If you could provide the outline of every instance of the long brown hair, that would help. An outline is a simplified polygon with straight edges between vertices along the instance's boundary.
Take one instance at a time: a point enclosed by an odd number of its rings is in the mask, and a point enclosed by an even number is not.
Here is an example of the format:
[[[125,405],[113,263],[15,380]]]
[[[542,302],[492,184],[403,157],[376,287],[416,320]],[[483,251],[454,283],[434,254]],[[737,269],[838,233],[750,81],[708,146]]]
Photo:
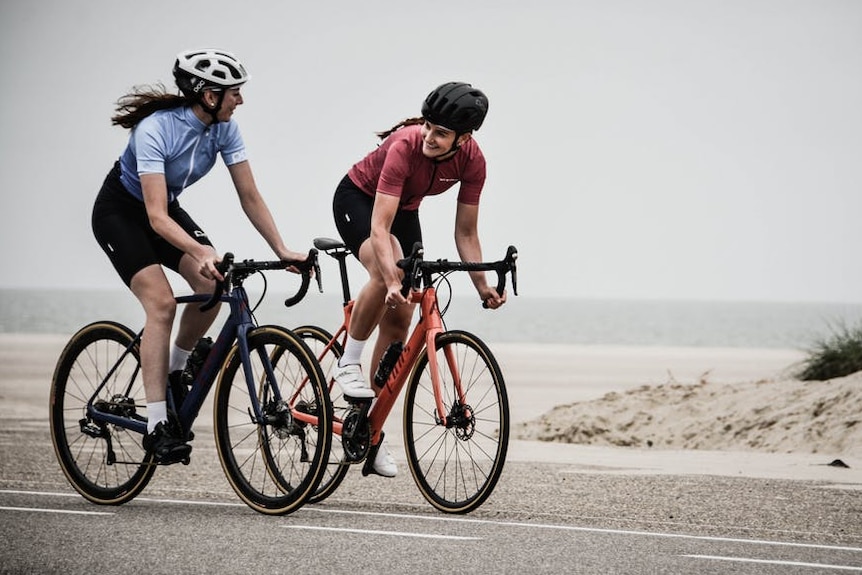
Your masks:
[[[390,135],[401,128],[414,125],[422,124],[426,121],[423,117],[412,118],[406,119],[402,121],[388,130],[383,132],[378,132],[377,135],[381,140],[386,139]]]
[[[128,129],[134,128],[140,121],[158,110],[174,108],[193,104],[194,100],[178,94],[169,93],[161,83],[153,86],[135,86],[132,92],[125,95],[118,99],[116,103],[115,114],[111,119],[112,125],[118,125]]]

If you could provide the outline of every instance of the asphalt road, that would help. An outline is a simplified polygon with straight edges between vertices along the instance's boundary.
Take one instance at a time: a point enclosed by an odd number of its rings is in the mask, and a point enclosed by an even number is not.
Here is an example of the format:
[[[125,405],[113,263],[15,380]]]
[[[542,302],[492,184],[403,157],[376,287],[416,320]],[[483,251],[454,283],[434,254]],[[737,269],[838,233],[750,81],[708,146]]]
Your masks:
[[[3,418],[0,437],[0,573],[146,573],[361,573],[563,573],[584,574],[727,573],[776,574],[862,572],[862,491],[824,482],[694,475],[586,472],[565,462],[510,460],[494,494],[481,508],[466,516],[449,516],[432,509],[414,486],[401,453],[395,452],[402,471],[397,478],[362,477],[357,468],[329,500],[283,517],[263,516],[244,506],[223,477],[209,430],[199,429],[191,465],[161,468],[143,494],[125,506],[97,507],[76,494],[65,480],[54,457],[47,421]]]

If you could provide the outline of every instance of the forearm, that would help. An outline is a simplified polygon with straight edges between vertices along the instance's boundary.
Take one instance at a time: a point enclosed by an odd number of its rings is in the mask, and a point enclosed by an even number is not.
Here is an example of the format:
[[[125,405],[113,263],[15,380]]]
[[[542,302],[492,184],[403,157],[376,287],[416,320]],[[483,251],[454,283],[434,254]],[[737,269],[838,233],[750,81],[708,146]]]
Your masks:
[[[257,231],[264,239],[273,251],[280,257],[286,257],[288,250],[276,225],[273,217],[267,205],[259,194],[246,195],[241,197],[241,205],[244,212]]]
[[[372,249],[375,255],[375,258],[380,276],[387,286],[392,285],[401,281],[397,266],[395,264],[395,255],[393,251],[389,232],[388,230],[372,228],[370,239]]]
[[[184,253],[188,254],[197,259],[201,258],[208,252],[209,248],[200,243],[193,238],[178,224],[166,214],[162,215],[150,216],[149,221],[155,233],[172,245],[179,249]]]
[[[206,257],[209,248],[199,243],[192,237],[175,221],[168,214],[167,189],[164,175],[160,173],[150,173],[141,175],[141,183],[147,217],[150,225],[156,234],[175,247],[197,259]]]
[[[285,245],[274,219],[267,205],[257,187],[248,160],[228,167],[240,200],[241,207],[251,223],[280,259],[289,259],[295,256]]]
[[[481,244],[477,234],[463,233],[456,233],[455,239],[456,247],[462,262],[479,262],[483,261]],[[470,271],[469,275],[475,287],[480,293],[488,287],[487,280],[485,272],[477,271]]]

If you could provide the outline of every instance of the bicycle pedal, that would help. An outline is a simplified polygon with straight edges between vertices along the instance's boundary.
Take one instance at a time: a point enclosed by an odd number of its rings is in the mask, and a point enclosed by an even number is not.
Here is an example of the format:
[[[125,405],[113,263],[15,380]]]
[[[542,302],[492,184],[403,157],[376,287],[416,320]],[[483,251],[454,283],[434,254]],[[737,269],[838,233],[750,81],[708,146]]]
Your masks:
[[[343,397],[347,403],[348,403],[352,406],[359,407],[370,406],[373,398],[362,398],[345,395]]]

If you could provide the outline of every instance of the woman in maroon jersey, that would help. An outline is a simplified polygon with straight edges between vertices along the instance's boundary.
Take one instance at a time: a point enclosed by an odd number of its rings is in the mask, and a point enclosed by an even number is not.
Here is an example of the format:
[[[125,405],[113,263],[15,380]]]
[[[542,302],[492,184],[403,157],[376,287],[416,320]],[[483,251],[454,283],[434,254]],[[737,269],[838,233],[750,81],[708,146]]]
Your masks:
[[[479,200],[484,185],[486,170],[485,158],[471,134],[483,124],[489,101],[483,92],[466,83],[450,82],[438,87],[427,96],[422,107],[422,117],[409,119],[380,134],[381,144],[348,171],[335,192],[333,210],[337,228],[345,243],[366,269],[370,277],[356,299],[344,353],[333,375],[345,395],[357,398],[372,398],[377,394],[361,371],[360,358],[366,342],[377,326],[379,330],[370,365],[376,366],[385,349],[394,341],[404,341],[411,323],[414,306],[400,294],[402,274],[395,264],[422,238],[418,207],[424,197],[442,193],[459,183],[455,228],[456,246],[462,261],[482,261],[482,252],[477,230]],[[471,272],[471,279],[481,299],[493,310],[506,302],[506,293],[500,294],[487,283],[484,272]],[[385,446],[380,445],[372,468],[379,474],[388,477],[396,476],[397,466]]]

